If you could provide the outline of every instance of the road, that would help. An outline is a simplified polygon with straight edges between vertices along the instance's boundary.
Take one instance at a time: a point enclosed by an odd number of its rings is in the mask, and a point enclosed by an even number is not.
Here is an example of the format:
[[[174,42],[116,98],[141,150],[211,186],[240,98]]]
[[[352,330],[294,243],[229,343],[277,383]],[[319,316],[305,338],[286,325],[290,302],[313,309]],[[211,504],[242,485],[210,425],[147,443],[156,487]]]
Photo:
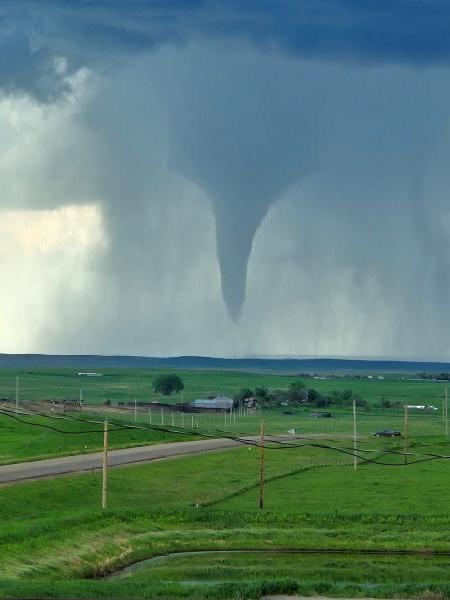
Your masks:
[[[129,448],[109,451],[108,456],[108,466],[125,466],[134,463],[165,459],[205,452],[229,449],[242,445],[232,439],[215,438],[198,441],[179,442]],[[24,480],[45,477],[50,477],[102,468],[102,452],[97,453],[87,454],[12,464],[0,466],[0,484],[10,484]]]

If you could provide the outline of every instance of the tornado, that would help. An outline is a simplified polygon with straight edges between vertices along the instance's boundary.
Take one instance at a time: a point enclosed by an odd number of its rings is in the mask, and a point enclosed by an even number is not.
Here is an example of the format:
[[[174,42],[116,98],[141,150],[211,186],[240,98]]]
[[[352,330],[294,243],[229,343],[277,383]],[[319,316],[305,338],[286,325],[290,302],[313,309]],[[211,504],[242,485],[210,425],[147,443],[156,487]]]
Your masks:
[[[245,299],[246,291],[247,268],[252,249],[254,237],[274,199],[267,198],[259,203],[246,203],[245,200],[237,201],[221,202],[215,199],[213,203],[216,225],[215,229],[216,237],[216,246],[220,272],[222,295],[230,317],[234,322],[239,319]]]
[[[227,162],[209,160],[205,171],[193,169],[191,161],[188,167],[178,154],[176,162],[178,170],[202,187],[210,199],[215,219],[216,249],[221,282],[222,296],[230,318],[236,322],[240,317],[245,300],[248,263],[250,259],[255,235],[271,206],[279,200],[290,186],[301,176],[302,171],[298,163],[292,164],[280,157],[279,161],[260,157],[260,165],[251,163],[243,153],[233,159],[242,162],[235,171],[232,167],[233,157],[229,156]]]
[[[184,94],[185,103],[176,113],[169,160],[171,168],[200,187],[209,198],[215,219],[216,247],[223,299],[231,319],[236,322],[241,315],[246,293],[247,270],[255,235],[271,207],[278,201],[289,188],[313,168],[315,155],[311,125],[296,99],[286,95],[283,89],[269,86],[262,91],[250,88],[241,72],[243,86],[239,88],[227,87],[225,93],[218,85],[206,90],[200,86],[196,87],[194,95]]]

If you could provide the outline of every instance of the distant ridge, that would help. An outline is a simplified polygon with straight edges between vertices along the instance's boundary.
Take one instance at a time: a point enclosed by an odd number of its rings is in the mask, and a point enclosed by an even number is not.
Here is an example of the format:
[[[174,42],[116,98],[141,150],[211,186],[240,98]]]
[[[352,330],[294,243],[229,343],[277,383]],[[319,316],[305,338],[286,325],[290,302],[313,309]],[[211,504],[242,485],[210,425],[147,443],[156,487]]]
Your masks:
[[[93,368],[98,369],[107,368],[188,369],[250,371],[284,373],[340,373],[350,371],[356,372],[415,373],[422,371],[435,372],[450,371],[450,363],[439,362],[376,360],[325,358],[219,358],[195,356],[163,357],[85,355],[9,354],[0,354],[0,368],[18,368],[22,369],[45,368]]]

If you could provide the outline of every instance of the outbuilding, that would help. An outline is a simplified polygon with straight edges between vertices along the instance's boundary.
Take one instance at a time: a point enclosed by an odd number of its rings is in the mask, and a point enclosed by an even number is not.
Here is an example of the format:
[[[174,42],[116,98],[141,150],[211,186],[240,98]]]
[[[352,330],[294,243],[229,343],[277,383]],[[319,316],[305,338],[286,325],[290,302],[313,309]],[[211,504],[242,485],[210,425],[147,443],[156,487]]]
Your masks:
[[[195,399],[193,402],[193,407],[198,408],[217,409],[230,411],[233,407],[233,399],[227,397],[219,394],[216,398],[200,399]]]

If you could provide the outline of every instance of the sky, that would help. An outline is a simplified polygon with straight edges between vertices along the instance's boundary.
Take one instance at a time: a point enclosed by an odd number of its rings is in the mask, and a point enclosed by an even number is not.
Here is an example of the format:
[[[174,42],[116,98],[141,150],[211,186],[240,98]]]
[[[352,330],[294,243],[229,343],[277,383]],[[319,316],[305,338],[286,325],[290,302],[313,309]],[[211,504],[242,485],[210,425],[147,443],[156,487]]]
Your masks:
[[[265,0],[231,1],[169,0],[4,0],[0,6],[0,261],[2,292],[0,299],[0,352],[14,352],[240,356],[263,355],[388,357],[450,360],[448,308],[450,301],[450,7],[443,0]]]

